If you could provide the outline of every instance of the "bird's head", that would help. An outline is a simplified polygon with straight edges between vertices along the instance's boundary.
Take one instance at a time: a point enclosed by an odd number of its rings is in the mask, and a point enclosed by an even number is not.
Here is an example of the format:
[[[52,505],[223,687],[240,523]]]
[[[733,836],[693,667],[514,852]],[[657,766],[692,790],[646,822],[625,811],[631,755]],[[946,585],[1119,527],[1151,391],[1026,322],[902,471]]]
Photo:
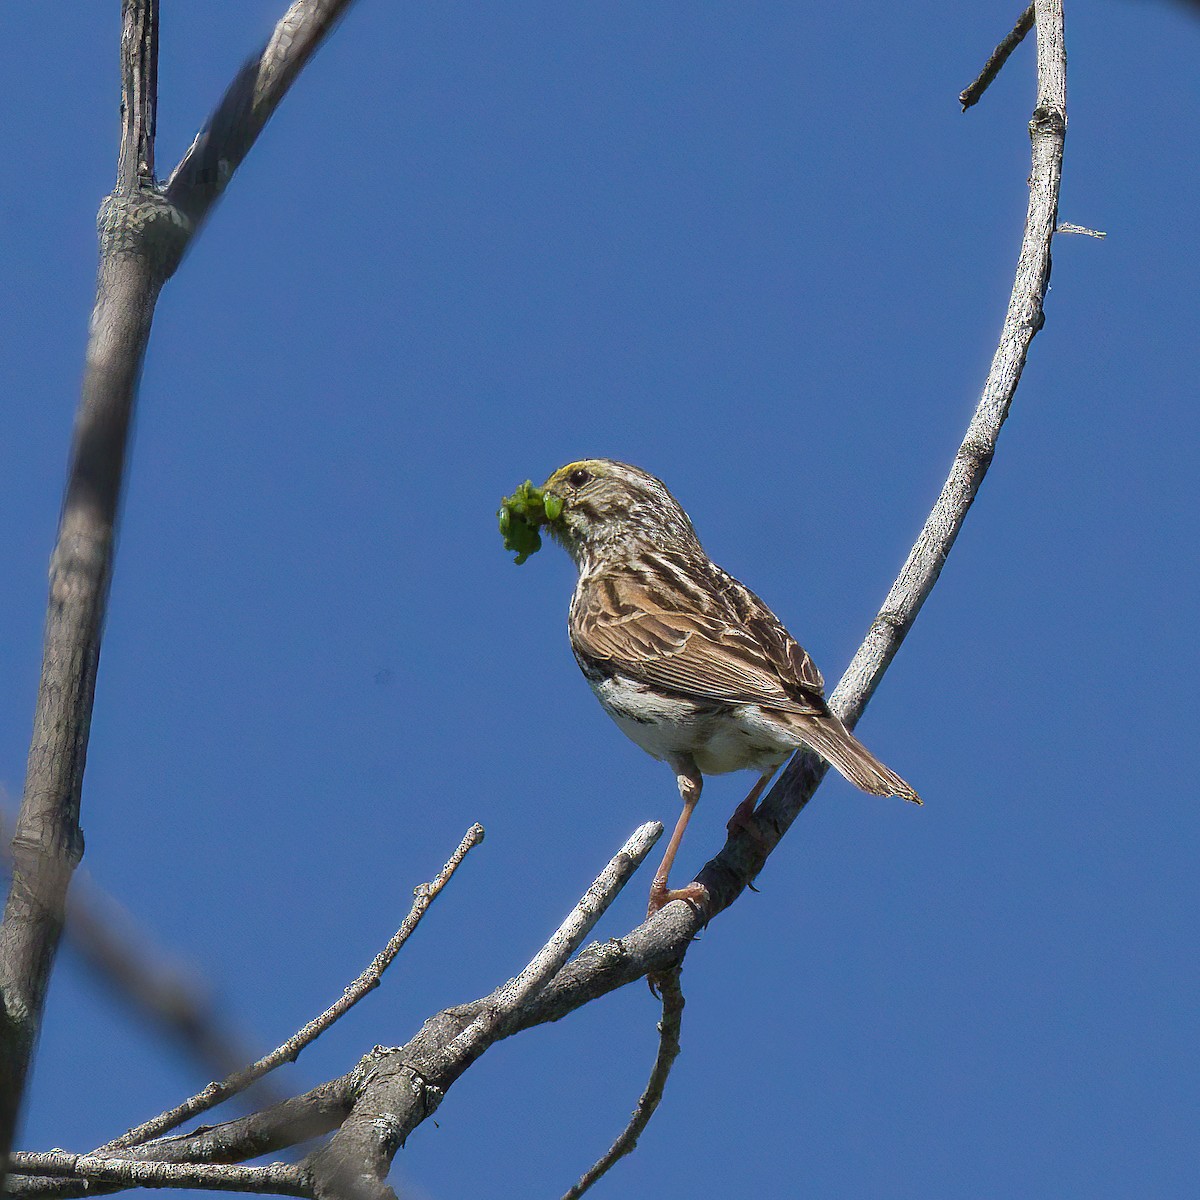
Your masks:
[[[587,459],[569,463],[553,473],[541,490],[545,498],[548,532],[566,548],[582,572],[596,564],[634,555],[639,548],[700,549],[690,519],[661,481],[635,466],[606,459]]]

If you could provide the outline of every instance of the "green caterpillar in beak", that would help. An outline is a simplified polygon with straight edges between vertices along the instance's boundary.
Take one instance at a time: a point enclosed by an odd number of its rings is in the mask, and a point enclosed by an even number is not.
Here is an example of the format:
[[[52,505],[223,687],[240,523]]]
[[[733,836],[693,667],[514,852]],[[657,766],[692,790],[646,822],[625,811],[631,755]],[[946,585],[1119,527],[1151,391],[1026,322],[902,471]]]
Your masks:
[[[516,552],[515,564],[520,565],[541,548],[542,542],[539,526],[555,521],[561,515],[563,503],[561,498],[546,494],[527,480],[510,496],[504,498],[498,511],[498,522],[506,550]]]

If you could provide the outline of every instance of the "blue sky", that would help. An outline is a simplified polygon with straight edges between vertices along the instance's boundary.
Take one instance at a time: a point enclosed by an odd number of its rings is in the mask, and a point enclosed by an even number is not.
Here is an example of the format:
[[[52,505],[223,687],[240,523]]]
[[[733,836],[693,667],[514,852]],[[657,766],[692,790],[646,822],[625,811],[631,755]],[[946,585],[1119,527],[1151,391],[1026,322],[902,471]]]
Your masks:
[[[488,833],[378,991],[289,1068],[297,1089],[343,1072],[375,1043],[400,1044],[436,1009],[486,992],[520,968],[637,823],[677,816],[674,780],[611,727],[576,671],[564,632],[573,568],[554,548],[516,569],[502,551],[493,516],[500,495],[581,455],[622,457],[661,475],[688,509],[711,555],[763,595],[834,682],[855,649],[935,497],[984,380],[1008,295],[1025,206],[1033,41],[967,116],[955,101],[1020,7],[860,5],[394,5],[363,0],[287,98],[161,301],[146,366],[83,800],[88,869],[173,959],[193,965],[257,1045],[272,1046],[329,1003],[373,955],[474,820]],[[1197,849],[1195,474],[1200,22],[1180,5],[1110,1],[1068,6],[1069,129],[1061,217],[1110,235],[1057,240],[1047,311],[996,460],[942,579],[858,730],[866,742],[922,791],[925,809],[866,797],[832,776],[747,894],[688,956],[682,1054],[656,1122],[596,1196],[809,1195],[870,1200],[1195,1195]],[[116,170],[118,5],[70,2],[53,22],[31,4],[5,6],[0,265],[5,282],[0,629],[0,785],[19,795],[40,657],[45,578],[95,276],[94,213]],[[608,1145],[637,1099],[654,1052],[657,1005],[640,985],[489,1052],[398,1156],[392,1182],[416,1200],[557,1195]],[[206,1082],[63,956],[52,990],[27,1122],[27,1145],[87,1150]],[[158,159],[171,167],[241,61],[266,38],[282,2],[163,4]],[[711,780],[680,857],[684,873],[714,854],[748,776]],[[614,937],[637,923],[650,881],[646,868],[597,930]]]

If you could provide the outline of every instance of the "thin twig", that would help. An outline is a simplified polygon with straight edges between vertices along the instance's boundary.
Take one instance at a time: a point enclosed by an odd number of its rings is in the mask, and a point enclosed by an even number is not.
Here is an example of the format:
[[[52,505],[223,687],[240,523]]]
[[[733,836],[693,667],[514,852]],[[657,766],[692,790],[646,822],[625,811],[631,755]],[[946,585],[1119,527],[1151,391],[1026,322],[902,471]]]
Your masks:
[[[1012,53],[1035,24],[1035,4],[1031,3],[1018,19],[1016,25],[995,49],[976,80],[960,93],[959,99],[964,112],[979,101],[986,89],[996,77]]]
[[[125,1187],[164,1188],[192,1188],[312,1197],[311,1185],[304,1171],[293,1164],[277,1163],[258,1167],[206,1164],[201,1165],[148,1162],[90,1154],[76,1154],[58,1150],[42,1153],[14,1153],[11,1157],[12,1170],[28,1176],[65,1176],[103,1184],[114,1184]]]
[[[1107,238],[1107,232],[1096,230],[1073,223],[1067,222],[1060,222],[1057,226],[1055,232],[1059,234],[1067,234],[1088,236],[1098,240],[1103,240]]]
[[[664,831],[660,822],[648,822],[637,829],[591,885],[549,940],[520,973],[500,990],[494,1004],[471,1023],[447,1049],[451,1055],[475,1046],[485,1047],[497,1038],[514,1013],[540,991],[562,968],[634,873]]]
[[[381,977],[415,929],[433,901],[446,885],[471,849],[484,839],[484,828],[477,823],[468,830],[457,848],[434,880],[415,889],[413,905],[398,930],[372,962],[346,989],[337,1001],[282,1044],[253,1064],[219,1082],[213,1082],[196,1095],[101,1147],[96,1153],[131,1147],[156,1137],[233,1096],[270,1071],[297,1058],[301,1051],[378,985]]]
[[[680,1032],[684,999],[681,987],[681,967],[677,967],[657,977],[663,1008],[659,1029],[660,1037],[656,1059],[646,1087],[628,1124],[609,1149],[563,1196],[563,1200],[578,1200],[621,1158],[632,1152],[661,1101],[672,1066],[680,1051]]]
[[[434,1112],[446,1088],[493,1044],[510,1033],[521,1009],[538,995],[562,968],[634,873],[664,831],[660,822],[649,822],[638,828],[594,881],[557,930],[523,970],[482,1002],[469,1020],[450,1023],[454,1031],[436,1049],[436,1064],[425,1072],[408,1061],[405,1054],[379,1048],[363,1060],[353,1073],[354,1109],[331,1140],[308,1159],[319,1200],[353,1197],[357,1200],[374,1200],[390,1194],[384,1183],[395,1151],[415,1126]],[[437,1085],[428,1077],[437,1074]]]
[[[1038,98],[1029,127],[1032,144],[1029,199],[1023,239],[1011,294],[997,349],[979,401],[942,490],[868,634],[828,701],[849,727],[854,727],[936,582],[994,456],[1000,431],[1008,415],[1034,337],[1044,323],[1043,301],[1049,284],[1052,242],[1056,226],[1066,123],[1066,61],[1061,0],[1036,0]],[[728,871],[757,873],[766,856],[806,804],[827,768],[804,751],[793,758],[752,820],[756,827],[752,836],[730,844],[698,877],[707,885],[706,872],[726,880]],[[726,904],[738,893],[725,888],[723,897]],[[717,897],[710,911],[717,911],[723,898]]]

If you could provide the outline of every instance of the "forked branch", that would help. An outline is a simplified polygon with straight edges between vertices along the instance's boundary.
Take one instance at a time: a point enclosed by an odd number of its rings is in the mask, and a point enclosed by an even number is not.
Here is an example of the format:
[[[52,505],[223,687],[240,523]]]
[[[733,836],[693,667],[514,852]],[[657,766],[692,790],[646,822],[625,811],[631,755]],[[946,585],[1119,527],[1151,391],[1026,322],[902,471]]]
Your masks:
[[[398,1051],[378,1049],[361,1062],[354,1073],[354,1108],[333,1139],[309,1158],[318,1200],[376,1200],[389,1194],[385,1182],[394,1154],[412,1130],[435,1111],[448,1087],[494,1043],[514,1031],[515,1021],[558,974],[661,837],[663,825],[653,821],[638,828],[591,885],[560,926],[524,969],[475,1007],[468,1018],[438,1023],[437,1032],[423,1048],[412,1043]]]

